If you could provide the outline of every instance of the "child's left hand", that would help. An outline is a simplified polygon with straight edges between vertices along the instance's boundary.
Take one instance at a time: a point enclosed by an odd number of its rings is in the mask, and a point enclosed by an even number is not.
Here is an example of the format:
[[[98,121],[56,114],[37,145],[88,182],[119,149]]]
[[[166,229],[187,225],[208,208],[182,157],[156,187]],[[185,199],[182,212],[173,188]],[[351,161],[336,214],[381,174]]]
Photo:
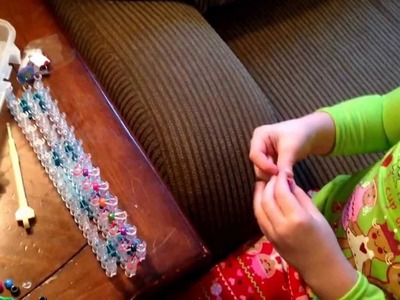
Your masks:
[[[278,176],[273,176],[268,184],[257,182],[254,198],[254,208],[256,217],[262,231],[271,242],[282,257],[297,270],[316,295],[322,298],[334,299],[339,298],[348,292],[355,283],[358,275],[344,257],[333,232],[329,224],[313,203],[311,198],[300,188],[293,183],[292,188],[289,187],[287,175],[281,171]]]

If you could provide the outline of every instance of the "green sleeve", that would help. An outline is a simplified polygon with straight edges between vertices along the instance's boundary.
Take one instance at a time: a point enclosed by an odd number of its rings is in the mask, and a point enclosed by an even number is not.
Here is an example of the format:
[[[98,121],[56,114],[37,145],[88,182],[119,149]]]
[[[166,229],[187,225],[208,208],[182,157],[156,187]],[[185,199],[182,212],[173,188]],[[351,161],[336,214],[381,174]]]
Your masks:
[[[344,296],[339,300],[382,300],[386,299],[384,292],[376,286],[368,282],[367,278],[359,272],[358,271],[359,276],[357,281],[354,287]]]
[[[336,133],[335,145],[331,155],[345,155],[377,152],[387,150],[400,140],[400,87],[385,95],[373,95],[365,96],[346,101],[330,107],[323,108],[320,110],[329,114],[334,119]]]

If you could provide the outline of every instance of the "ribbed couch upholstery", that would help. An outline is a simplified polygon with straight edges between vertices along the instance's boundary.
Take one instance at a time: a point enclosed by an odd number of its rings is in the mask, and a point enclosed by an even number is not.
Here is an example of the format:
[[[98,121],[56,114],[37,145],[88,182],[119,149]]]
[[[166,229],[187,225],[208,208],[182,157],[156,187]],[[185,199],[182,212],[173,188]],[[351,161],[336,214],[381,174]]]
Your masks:
[[[254,177],[248,157],[249,143],[253,129],[259,125],[299,116],[322,106],[367,93],[383,93],[398,86],[400,37],[399,23],[400,3],[394,0],[322,0],[306,1],[286,0],[238,1],[219,6],[222,1],[195,1],[191,3],[164,1],[49,0],[51,6],[92,71],[126,123],[190,220],[217,258],[226,254],[258,232],[252,210],[252,192]],[[319,186],[337,174],[351,172],[372,162],[378,156],[371,155],[348,158],[308,159],[296,168],[296,179],[306,189]]]

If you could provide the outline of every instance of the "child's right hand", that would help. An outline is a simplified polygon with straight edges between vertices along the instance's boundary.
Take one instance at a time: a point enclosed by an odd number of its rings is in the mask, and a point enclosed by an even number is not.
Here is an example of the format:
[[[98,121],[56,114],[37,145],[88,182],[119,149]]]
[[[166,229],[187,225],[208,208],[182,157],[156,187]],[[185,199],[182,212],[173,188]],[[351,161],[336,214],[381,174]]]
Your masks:
[[[325,218],[315,205],[310,197],[299,187],[293,182],[288,185],[289,178],[281,171],[278,176],[273,176],[269,182],[257,182],[253,202],[255,215],[261,230],[284,260],[296,269],[307,284],[320,299],[339,299],[353,287],[359,276],[344,256],[331,227]]]
[[[326,154],[332,149],[335,138],[335,130],[333,121],[327,113],[317,112],[298,119],[295,119],[275,124],[261,126],[255,129],[252,137],[249,156],[254,165],[256,177],[265,181],[269,180],[270,176],[277,175],[279,171],[285,172],[289,177],[293,177],[293,164],[311,154]]]

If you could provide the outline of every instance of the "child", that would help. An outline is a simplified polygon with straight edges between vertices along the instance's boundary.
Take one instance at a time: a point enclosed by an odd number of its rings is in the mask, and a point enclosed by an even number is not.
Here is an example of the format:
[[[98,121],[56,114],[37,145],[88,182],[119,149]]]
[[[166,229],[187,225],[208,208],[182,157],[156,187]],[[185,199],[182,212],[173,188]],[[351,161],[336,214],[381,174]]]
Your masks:
[[[257,179],[254,196],[254,209],[256,218],[265,237],[251,247],[247,246],[216,266],[195,287],[200,299],[304,299],[315,297],[322,299],[373,299],[400,298],[400,197],[400,88],[382,96],[374,95],[361,97],[326,108],[304,117],[276,124],[263,126],[256,129],[251,142],[250,158],[254,164]],[[347,155],[384,151],[388,151],[381,160],[365,170],[353,175],[341,175],[325,186],[312,199],[294,184],[292,169],[295,163],[311,154],[322,155]]]

